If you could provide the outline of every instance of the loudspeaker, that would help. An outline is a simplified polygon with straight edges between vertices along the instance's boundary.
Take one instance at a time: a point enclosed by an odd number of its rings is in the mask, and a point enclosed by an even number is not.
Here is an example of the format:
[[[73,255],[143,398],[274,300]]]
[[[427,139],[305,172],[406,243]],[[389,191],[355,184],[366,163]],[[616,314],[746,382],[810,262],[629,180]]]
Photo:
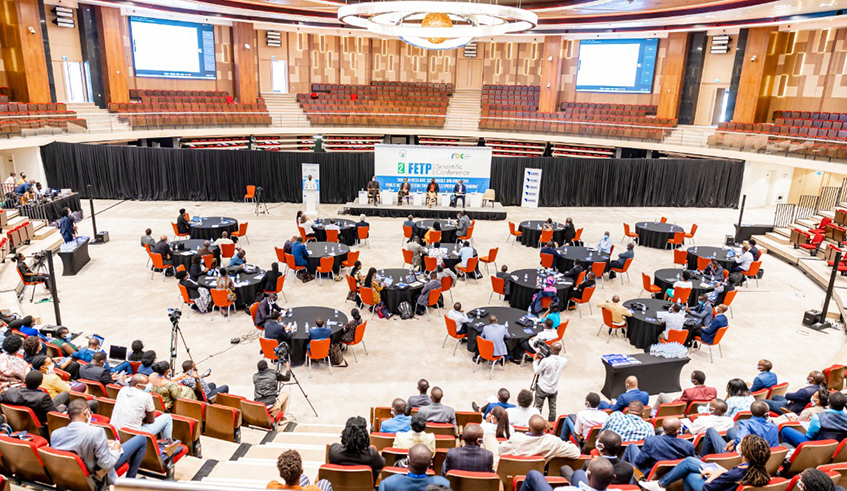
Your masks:
[[[807,326],[811,326],[817,323],[821,322],[822,310],[813,309],[807,310],[804,314],[802,324]]]
[[[109,235],[108,231],[98,231],[95,237],[95,243],[104,243],[109,242]]]
[[[735,236],[733,235],[726,235],[725,238],[725,245],[731,247],[735,246]]]

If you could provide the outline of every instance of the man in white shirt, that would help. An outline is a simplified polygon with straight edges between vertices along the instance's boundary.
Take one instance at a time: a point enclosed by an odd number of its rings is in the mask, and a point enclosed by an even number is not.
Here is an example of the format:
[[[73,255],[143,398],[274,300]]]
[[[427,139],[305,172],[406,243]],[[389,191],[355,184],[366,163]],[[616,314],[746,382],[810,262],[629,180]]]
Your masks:
[[[725,416],[727,409],[727,405],[724,400],[716,398],[709,402],[709,414],[703,415],[691,420],[682,420],[684,426],[689,433],[696,435],[705,433],[709,428],[713,428],[720,433],[728,430],[734,426],[733,418]]]
[[[588,435],[592,427],[602,425],[608,419],[609,414],[598,407],[601,401],[600,397],[597,393],[591,392],[585,398],[585,409],[577,413],[574,419],[566,418],[560,435],[563,440],[567,440],[573,433],[585,439]]]
[[[463,312],[462,307],[460,302],[455,302],[452,310],[448,312],[447,317],[454,321],[457,327],[457,334],[465,334],[467,331],[467,324],[469,324],[473,321]]]
[[[335,221],[335,219],[329,219],[329,221],[325,227],[325,230],[333,230],[340,231],[340,227],[339,226]]]
[[[463,246],[459,251],[459,255],[461,260],[461,265],[463,268],[467,268],[468,260],[474,257],[475,251],[471,246],[469,241],[464,241]]]
[[[155,408],[152,397],[149,392],[153,385],[148,382],[148,376],[141,374],[137,374],[132,376],[127,387],[120,390],[117,396],[110,423],[117,429],[126,428],[144,431],[156,435],[160,434],[163,439],[171,441],[173,424],[171,415],[165,414],[155,417]]]
[[[546,461],[556,457],[577,458],[581,453],[579,448],[571,442],[564,441],[554,435],[546,433],[547,423],[543,417],[537,415],[531,417],[529,421],[529,431],[526,433],[514,432],[509,440],[501,443],[499,447],[499,455],[542,455]]]
[[[668,334],[670,330],[685,330],[684,325],[686,317],[679,304],[672,304],[669,312],[661,312],[657,314],[660,320],[664,321],[665,326],[665,330],[661,333],[659,337],[666,340],[668,339]]]
[[[610,232],[606,231],[603,236],[600,240],[597,245],[597,249],[602,252],[607,254],[611,254],[611,250],[613,246],[612,240],[610,237]]]
[[[556,406],[557,400],[559,380],[561,373],[567,364],[567,359],[559,355],[562,350],[563,346],[561,342],[556,342],[550,347],[551,355],[543,359],[537,353],[533,361],[533,370],[538,377],[535,390],[535,407],[540,412],[543,408],[545,398],[548,403],[548,421],[552,422],[556,421],[557,415],[557,410]],[[551,322],[549,318],[546,322]]]
[[[745,272],[749,270],[751,264],[754,260],[753,254],[749,251],[749,247],[745,245],[742,248],[742,254],[734,258],[736,265],[732,267],[731,272]]]
[[[312,175],[309,175],[304,183],[303,188],[306,191],[317,191],[317,182],[314,180]]]
[[[666,290],[664,299],[667,301],[672,299],[675,293],[675,289],[680,288],[686,288],[691,289],[693,288],[693,284],[691,280],[691,275],[689,271],[686,270],[681,273],[681,279],[679,279],[673,283],[672,287]]]
[[[306,235],[309,236],[314,235],[313,227],[316,223],[311,219],[304,213],[301,217],[300,227],[302,227]]]
[[[13,192],[16,186],[16,173],[12,172],[9,176],[4,182],[4,188],[5,192]]]
[[[517,397],[517,406],[506,409],[506,413],[508,414],[510,424],[515,426],[526,427],[529,425],[529,421],[532,416],[540,415],[540,411],[534,407],[532,407],[533,399],[532,392],[523,388],[519,393]]]
[[[214,241],[214,245],[219,246],[222,244],[234,244],[234,241],[229,238],[229,233],[225,231],[221,233],[221,237],[217,239]]]

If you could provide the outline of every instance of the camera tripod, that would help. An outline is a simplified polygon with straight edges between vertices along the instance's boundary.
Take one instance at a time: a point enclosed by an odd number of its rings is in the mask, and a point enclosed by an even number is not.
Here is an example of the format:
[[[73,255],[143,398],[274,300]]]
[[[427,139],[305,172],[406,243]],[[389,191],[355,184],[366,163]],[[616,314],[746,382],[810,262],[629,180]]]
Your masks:
[[[289,385],[287,386],[295,385],[299,388],[313,412],[316,418],[318,417],[318,413],[305,392],[295,374],[293,369],[289,368],[288,371],[294,381],[286,383],[281,381],[278,382],[278,392],[281,391],[284,386]],[[282,357],[277,357],[276,364],[277,373],[281,373],[282,368],[287,362],[290,366],[290,355],[287,355],[284,362]]]
[[[176,370],[175,364],[178,352],[178,346],[180,339],[185,349],[188,356],[193,365],[194,361],[189,348],[185,340],[179,325],[179,319],[182,313],[177,309],[168,309],[171,313],[169,316],[172,324],[170,342],[170,365],[171,369],[175,374]]]
[[[270,214],[266,204],[263,199],[263,190],[261,187],[257,187],[256,189],[254,201],[254,212],[257,216],[261,214]]]

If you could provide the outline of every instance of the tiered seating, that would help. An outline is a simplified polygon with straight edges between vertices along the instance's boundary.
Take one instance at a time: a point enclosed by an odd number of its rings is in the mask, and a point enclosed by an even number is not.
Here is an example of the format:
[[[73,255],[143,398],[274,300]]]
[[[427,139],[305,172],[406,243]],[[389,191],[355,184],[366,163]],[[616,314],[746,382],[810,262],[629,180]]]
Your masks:
[[[256,149],[268,151],[313,151],[315,146],[315,139],[314,135],[309,135],[293,136],[285,135],[283,136],[258,136],[254,137]]]
[[[540,96],[540,86],[521,86],[491,85],[485,84],[483,88],[481,102],[483,108],[496,106],[500,110],[514,110],[518,111],[529,110],[537,110]]]
[[[15,249],[20,245],[28,242],[33,239],[35,234],[34,227],[31,221],[25,220],[6,231],[5,234],[9,249]]]
[[[537,142],[506,140],[493,140],[487,139],[485,145],[493,148],[492,154],[495,156],[520,157],[539,157],[544,156],[547,144],[544,142]]]
[[[650,105],[621,104],[599,103],[562,102],[559,109],[567,114],[590,114],[602,116],[637,116],[641,117],[656,114],[656,105]]]
[[[232,103],[232,99],[226,91],[194,91],[172,90],[146,90],[130,89],[129,94],[131,99],[143,103],[174,103],[178,102],[189,103]]]
[[[78,117],[74,111],[68,111],[65,103],[0,103],[0,134],[10,137],[15,136],[22,136],[25,131],[48,128],[66,131],[71,128],[75,128],[79,130],[87,128],[87,120]]]
[[[420,145],[445,147],[452,146],[477,146],[479,138],[471,137],[457,137],[453,138],[435,137],[429,137],[421,136],[418,142]]]
[[[773,153],[784,153],[804,156],[808,155],[839,159],[847,159],[847,129],[842,129],[843,121],[832,121],[779,118],[779,121],[787,124],[757,124],[728,122],[719,124],[716,133],[708,138],[708,146],[724,146],[749,151]]]
[[[374,145],[381,143],[384,139],[384,135],[357,135],[353,136],[343,135],[324,135],[323,140],[323,148],[328,152],[351,152],[374,151]]]
[[[645,139],[660,141],[676,126],[678,120],[641,116],[607,116],[588,114],[547,113],[534,111],[506,111],[484,108],[479,125],[479,129],[491,129],[499,131],[517,131],[537,133],[541,132],[599,137]]]
[[[225,149],[229,150],[248,149],[249,137],[229,137],[231,138],[189,139],[180,140],[180,146],[184,148],[203,149]]]
[[[170,127],[247,126],[269,126],[272,122],[263,98],[257,98],[256,103],[232,103],[226,92],[180,91],[142,91],[145,95],[139,95],[137,90],[135,96],[140,100],[149,102],[127,103],[109,103],[109,112],[119,114],[119,120],[128,123],[134,128],[140,129]],[[161,95],[166,93],[174,95]],[[148,96],[148,92],[154,94]]]
[[[311,94],[297,94],[297,100],[305,111],[310,122],[317,125],[346,126],[401,126],[424,127],[443,127],[446,117],[447,108],[453,89],[452,84],[436,84],[413,82],[373,82],[369,85],[313,84]]]
[[[611,147],[603,147],[579,145],[559,143],[551,143],[552,157],[564,157],[568,156],[586,158],[612,158],[615,154],[615,149]]]

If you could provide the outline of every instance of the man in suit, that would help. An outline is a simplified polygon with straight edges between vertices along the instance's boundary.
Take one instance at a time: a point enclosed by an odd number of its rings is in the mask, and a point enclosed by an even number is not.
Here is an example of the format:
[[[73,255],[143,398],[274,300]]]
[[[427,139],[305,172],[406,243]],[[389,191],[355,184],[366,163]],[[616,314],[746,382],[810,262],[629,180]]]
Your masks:
[[[658,409],[661,404],[671,402],[682,402],[687,404],[693,401],[711,401],[717,397],[717,392],[715,388],[705,386],[706,375],[703,371],[696,370],[691,373],[690,381],[694,387],[685,389],[680,397],[675,399],[664,393],[659,394],[654,405],[654,409]]]
[[[425,379],[420,379],[417,384],[418,394],[409,397],[406,407],[406,415],[410,414],[412,409],[430,405],[432,402],[428,392],[430,387],[429,382]]]
[[[94,354],[89,364],[83,365],[80,369],[80,378],[88,380],[99,381],[104,387],[109,384],[114,383],[121,385],[126,385],[126,373],[122,372],[118,372],[112,373],[105,365],[107,356],[104,352],[100,351]]]
[[[720,304],[715,309],[716,314],[707,327],[701,327],[697,326],[689,328],[689,333],[686,342],[686,346],[691,345],[695,338],[699,336],[703,343],[709,344],[713,343],[719,329],[728,326],[728,319],[724,314],[728,308],[725,304]]]
[[[181,234],[186,234],[190,233],[190,228],[188,219],[186,217],[186,209],[179,209],[179,215],[177,219],[177,231]]]
[[[213,255],[213,251],[211,249],[211,242],[207,240],[206,240],[202,246],[197,251],[197,255],[201,257],[208,255]]]
[[[270,339],[277,341],[277,343],[284,341],[291,344],[291,335],[285,331],[285,327],[279,323],[280,316],[280,312],[276,310],[272,310],[264,323],[264,327],[263,338]]]
[[[633,468],[632,464],[622,461],[618,456],[622,442],[620,436],[613,431],[603,431],[597,436],[596,448],[600,454],[600,457],[606,459],[613,465],[615,476],[612,484],[630,484],[633,474]],[[561,467],[560,471],[560,475],[568,480],[573,486],[581,488],[581,483],[588,484],[588,478],[586,474],[590,462],[586,462],[582,468],[575,471],[571,467],[566,465]]]
[[[317,341],[326,339],[330,337],[332,333],[330,328],[325,326],[325,321],[321,318],[317,318],[315,321],[315,326],[309,330],[309,342],[306,349],[310,352],[310,343],[313,339]]]
[[[828,400],[828,408],[822,412],[812,415],[808,428],[804,434],[794,428],[788,427],[783,428],[781,432],[783,441],[789,443],[795,447],[804,442],[828,439],[840,441],[847,437],[847,413],[844,409],[847,402],[847,397],[841,392],[835,391],[830,394]]]
[[[309,253],[303,241],[302,237],[297,237],[294,244],[292,245],[291,254],[295,257],[295,266],[306,266],[305,270],[310,274],[314,274],[314,270],[310,266],[308,259]]]
[[[464,211],[460,211],[458,215],[457,222],[457,237],[463,237],[467,236],[468,230],[471,225],[471,220]]]
[[[607,263],[606,271],[609,272],[609,278],[612,279],[616,277],[616,273],[610,270],[613,268],[622,269],[627,259],[634,258],[634,243],[631,242],[627,244],[626,250],[618,255],[618,259],[614,261]]]
[[[509,355],[507,347],[504,340],[511,336],[505,326],[500,323],[495,315],[489,315],[489,324],[483,327],[481,336],[485,339],[493,342],[494,346],[493,352],[493,356],[507,356]]]
[[[435,202],[437,206],[437,201],[439,190],[439,185],[435,182],[435,178],[432,178],[430,183],[427,185],[426,192],[426,202],[431,209],[433,202]]]
[[[446,423],[456,424],[455,411],[452,407],[444,406],[441,402],[443,396],[443,392],[441,388],[436,386],[431,389],[430,394],[431,404],[419,407],[419,413],[426,418],[427,422]]]
[[[781,408],[785,407],[796,414],[800,414],[805,407],[811,400],[812,395],[816,392],[823,386],[825,387],[825,376],[819,371],[811,371],[807,377],[807,386],[802,388],[795,392],[789,392],[784,396],[775,395],[773,399],[765,401],[773,412],[781,415]]]
[[[164,263],[167,265],[172,264],[172,251],[170,245],[168,244],[168,240],[167,236],[160,236],[160,241],[155,244],[151,249],[152,253],[157,253],[161,255]]]
[[[614,411],[621,411],[629,406],[630,402],[636,400],[640,401],[645,406],[647,406],[649,401],[649,395],[647,392],[643,391],[638,388],[638,379],[635,375],[627,377],[625,381],[626,392],[617,397],[616,402],[614,405],[604,401],[601,401],[598,407],[602,410],[605,409],[611,409]]]
[[[590,271],[586,274],[584,281],[573,288],[568,292],[568,299],[575,298],[582,299],[583,297],[584,291],[588,288],[594,287],[596,283],[595,280],[595,274]],[[569,307],[570,311],[576,309],[576,304],[571,303]]]
[[[763,359],[758,361],[757,365],[757,369],[760,373],[755,376],[754,381],[749,390],[753,392],[764,389],[768,389],[778,384],[778,380],[777,375],[772,372],[773,364],[768,360]]]
[[[448,450],[444,464],[442,468],[442,475],[446,475],[448,471],[453,470],[476,472],[493,472],[493,453],[481,447],[484,433],[480,425],[468,425],[463,432],[462,439],[464,442],[464,446],[450,449]]]
[[[701,457],[712,453],[729,452],[734,451],[742,438],[748,434],[753,434],[764,438],[772,448],[779,445],[779,427],[768,419],[769,410],[767,401],[754,401],[749,408],[753,417],[738,421],[736,426],[727,430],[725,439],[713,427],[706,430],[700,453]]]
[[[373,176],[371,181],[368,182],[367,187],[368,196],[370,201],[372,200],[375,206],[377,206],[379,201],[381,201],[380,194],[380,185],[375,176]]]
[[[699,325],[705,327],[710,325],[713,318],[712,303],[708,301],[708,297],[705,293],[698,296],[698,304],[692,309],[685,305],[685,312],[697,321]]]
[[[508,301],[509,299],[510,292],[511,276],[508,272],[508,265],[502,265],[500,272],[496,272],[496,277],[504,279],[504,300]]]
[[[555,259],[562,257],[561,253],[555,248],[555,244],[551,241],[544,244],[540,251],[540,254],[548,254],[553,256],[554,265],[555,267]]]
[[[407,201],[407,205],[410,204],[410,198],[411,186],[408,180],[408,178],[404,178],[404,181],[400,185],[398,191],[398,205],[402,204],[402,200],[404,197]]]
[[[276,303],[278,296],[276,293],[271,293],[261,300],[257,308],[254,323],[257,327],[264,327],[265,323],[270,317],[271,312],[277,311],[278,312],[282,310]]]
[[[582,260],[576,259],[573,264],[573,267],[563,274],[565,277],[571,279],[575,283],[581,273],[585,271],[585,269],[582,264]]]
[[[678,438],[682,424],[678,418],[673,417],[664,419],[662,424],[663,434],[649,437],[644,440],[643,446],[639,449],[637,445],[629,445],[623,455],[623,460],[631,463],[643,473],[648,474],[656,462],[663,460],[675,460],[695,455],[695,449],[691,441],[684,439]]]
[[[418,312],[421,308],[425,311],[429,302],[430,291],[441,288],[441,282],[438,280],[436,271],[435,272],[430,273],[430,280],[426,283],[424,285],[419,296],[416,302]]]
[[[83,400],[78,399],[71,402],[68,408],[69,425],[54,431],[51,436],[51,447],[60,450],[73,452],[79,456],[92,476],[98,481],[102,481],[102,473],[98,479],[98,472],[105,472],[108,484],[114,484],[118,476],[114,469],[128,462],[129,466],[124,478],[135,478],[146,452],[147,440],[144,436],[136,435],[124,443],[117,440],[110,442],[103,428],[90,425],[88,422],[92,416],[90,408]]]
[[[70,208],[65,207],[62,211],[63,215],[59,222],[59,230],[62,237],[65,243],[72,242],[76,232],[76,228],[72,217]]]
[[[450,485],[448,480],[441,476],[428,476],[426,473],[432,459],[432,453],[424,444],[415,444],[408,451],[408,474],[395,474],[383,479],[379,486],[379,491],[424,491],[429,485],[440,485],[449,489]]]
[[[26,374],[24,382],[26,387],[17,387],[6,390],[0,397],[0,402],[11,405],[22,406],[30,408],[34,413],[38,421],[41,425],[41,430],[42,436],[47,436],[47,413],[51,411],[58,411],[48,393],[38,389],[43,381],[43,374],[37,370],[32,370]]]
[[[454,202],[458,206],[458,200],[461,199],[463,203],[463,209],[466,205],[465,201],[466,195],[466,186],[464,185],[462,180],[459,180],[457,184],[455,184],[453,188]]]

